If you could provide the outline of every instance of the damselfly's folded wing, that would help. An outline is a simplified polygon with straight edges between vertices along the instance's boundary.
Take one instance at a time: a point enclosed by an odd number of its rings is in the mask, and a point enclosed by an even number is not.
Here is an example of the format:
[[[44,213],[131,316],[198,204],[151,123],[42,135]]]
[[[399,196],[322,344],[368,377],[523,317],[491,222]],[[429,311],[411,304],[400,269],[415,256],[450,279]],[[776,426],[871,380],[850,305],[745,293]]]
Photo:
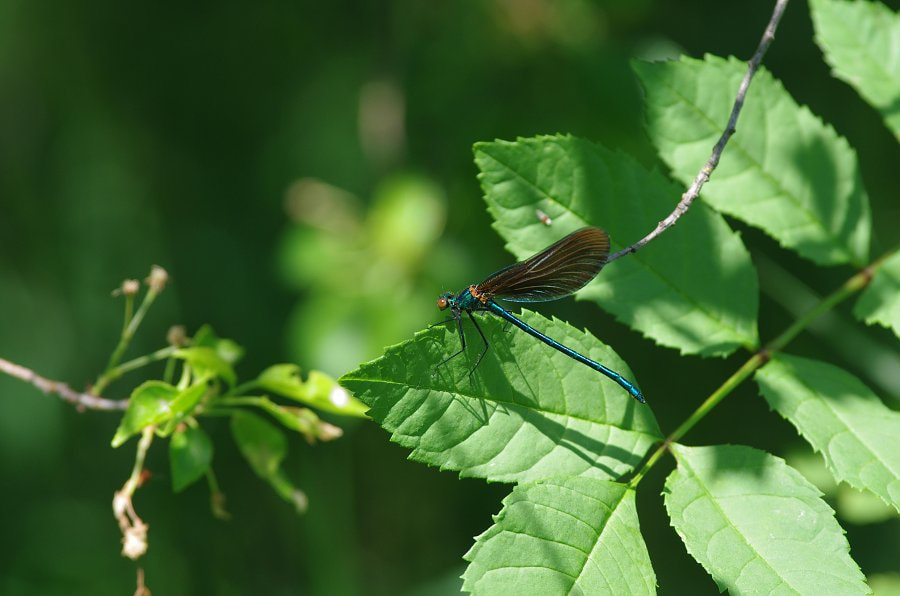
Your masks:
[[[496,297],[515,302],[535,302],[555,300],[571,294],[582,288],[597,275],[605,263],[610,249],[609,238],[604,230],[593,227],[586,227],[572,233],[526,260],[497,271],[477,286],[477,291],[489,297]]]

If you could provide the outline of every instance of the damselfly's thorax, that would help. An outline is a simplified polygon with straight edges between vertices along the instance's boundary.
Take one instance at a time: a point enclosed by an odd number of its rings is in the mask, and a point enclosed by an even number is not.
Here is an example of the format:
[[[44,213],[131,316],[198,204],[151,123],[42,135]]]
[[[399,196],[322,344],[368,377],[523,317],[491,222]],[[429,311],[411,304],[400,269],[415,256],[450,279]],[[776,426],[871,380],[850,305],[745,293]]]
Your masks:
[[[470,295],[474,298],[481,302],[482,304],[486,304],[488,300],[488,296],[484,293],[479,291],[475,284],[469,286],[467,290]]]

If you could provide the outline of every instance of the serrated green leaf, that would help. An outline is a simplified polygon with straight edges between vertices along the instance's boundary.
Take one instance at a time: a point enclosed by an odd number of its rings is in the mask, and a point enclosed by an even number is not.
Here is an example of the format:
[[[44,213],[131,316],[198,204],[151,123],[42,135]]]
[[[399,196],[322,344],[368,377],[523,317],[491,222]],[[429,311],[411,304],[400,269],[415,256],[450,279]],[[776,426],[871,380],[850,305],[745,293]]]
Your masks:
[[[454,328],[438,327],[416,334],[414,339],[387,349],[384,356],[339,379],[372,409],[367,413],[393,435],[391,440],[413,450],[409,458],[492,481],[523,482],[558,476],[586,476],[612,480],[631,470],[661,436],[650,408],[633,400],[618,384],[516,329],[505,331],[496,317],[479,317],[479,324],[492,345],[475,373],[468,375],[482,347],[476,331],[466,322],[470,351],[438,366],[444,359],[458,349],[459,341]],[[604,364],[633,380],[629,370],[615,353],[585,332],[580,332],[558,320],[550,320],[524,310],[522,320],[573,349]]]
[[[287,442],[283,433],[276,427],[259,416],[243,411],[236,411],[231,418],[231,430],[239,449],[252,468],[259,476],[267,479],[276,474],[287,451]]]
[[[294,364],[276,364],[263,371],[256,380],[256,385],[264,389],[315,407],[321,410],[348,416],[365,417],[366,406],[343,388],[331,377],[318,371],[310,371],[307,381],[301,380],[300,367]]]
[[[520,259],[527,258],[577,228],[590,224],[607,230],[615,250],[623,248],[648,234],[676,205],[681,191],[655,171],[647,171],[631,158],[580,138],[553,136],[506,142],[480,143],[475,146],[475,159],[481,171],[480,178],[495,227],[507,242],[507,248]],[[752,349],[758,344],[756,325],[759,286],[750,258],[738,235],[729,229],[723,218],[704,205],[696,204],[691,211],[661,237],[640,251],[611,263],[576,297],[593,300],[623,323],[665,346],[676,348],[685,353],[713,356],[727,355],[742,345]],[[550,215],[554,224],[548,228],[535,217],[536,208]]]
[[[258,416],[245,411],[236,411],[231,417],[231,430],[239,449],[254,471],[271,485],[280,496],[290,503],[302,514],[306,509],[308,502],[305,494],[294,486],[285,476],[280,468],[281,464],[287,452],[287,441],[284,434],[277,427]]]
[[[868,257],[871,223],[868,198],[862,183],[855,153],[846,140],[807,109],[797,104],[781,84],[762,68],[754,78],[734,135],[730,140],[713,175],[702,191],[702,198],[714,208],[762,229],[782,245],[817,263],[829,265],[844,263],[865,264]],[[683,57],[678,61],[654,63],[633,62],[633,67],[645,89],[648,132],[662,159],[669,165],[675,178],[688,185],[709,157],[712,149],[725,127],[741,80],[747,68],[743,61],[707,56],[702,61]]]
[[[234,385],[236,381],[236,375],[230,364],[223,358],[218,353],[215,349],[204,346],[194,346],[196,347],[183,348],[174,352],[173,357],[185,360],[192,368],[199,377],[207,373],[224,380],[230,385]]]
[[[621,484],[589,478],[572,477],[546,480],[517,486],[503,502],[504,506],[493,526],[480,536],[464,558],[471,562],[464,575],[463,589],[476,594],[535,594],[655,594],[656,580],[646,547],[640,533],[633,491]]]
[[[871,491],[900,512],[900,413],[888,409],[875,394],[854,376],[835,366],[823,362],[777,353],[770,362],[756,372],[755,378],[763,395],[771,407],[792,423],[817,452],[821,452],[829,469],[838,481],[843,481],[858,489]]]
[[[127,408],[112,440],[112,447],[118,447],[133,435],[138,433],[147,426],[160,424],[172,418],[174,414],[171,404],[180,392],[173,386],[160,381],[148,381],[136,388],[132,393],[129,399]]]
[[[869,324],[879,324],[892,329],[895,334],[900,338],[900,250],[881,265],[876,272],[870,284],[861,295],[854,308],[853,315]]]
[[[211,464],[213,455],[213,444],[205,432],[199,427],[186,427],[181,431],[176,431],[171,437],[169,451],[173,491],[178,493],[205,475]]]
[[[839,0],[811,0],[810,6],[818,44],[822,50],[834,76],[848,83],[866,100],[880,111],[889,128],[900,139],[900,15],[880,2],[847,2]]]
[[[842,530],[834,518],[834,513],[820,497],[820,492],[781,459],[759,450],[743,446],[687,447],[675,444],[671,446],[678,464],[665,483],[665,504],[673,526],[691,554],[710,574],[721,589],[734,594],[870,594],[863,575],[849,555],[849,546]]]

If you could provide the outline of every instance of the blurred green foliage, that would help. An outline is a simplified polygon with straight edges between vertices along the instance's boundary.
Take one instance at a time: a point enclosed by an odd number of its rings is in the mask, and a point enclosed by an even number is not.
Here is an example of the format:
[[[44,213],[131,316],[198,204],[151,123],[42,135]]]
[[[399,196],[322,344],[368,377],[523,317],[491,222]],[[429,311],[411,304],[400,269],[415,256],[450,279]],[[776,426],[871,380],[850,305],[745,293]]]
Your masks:
[[[207,322],[246,348],[239,377],[287,359],[337,376],[438,319],[433,300],[441,290],[458,288],[510,261],[486,214],[470,153],[473,142],[567,131],[627,151],[650,167],[657,162],[643,132],[640,91],[628,68],[628,59],[685,53],[749,56],[768,17],[770,6],[715,2],[494,0],[435,4],[411,1],[303,3],[269,0],[252,4],[76,4],[0,1],[0,355],[79,389],[102,369],[119,334],[120,307],[108,294],[123,278],[142,275],[153,262],[165,266],[174,278],[132,346],[132,355],[158,348],[173,320],[192,330]],[[134,498],[152,531],[144,563],[149,587],[160,594],[314,593],[349,594],[444,593],[461,571],[460,556],[490,523],[509,487],[466,481],[404,460],[406,453],[371,424],[347,425],[344,439],[311,449],[293,436],[287,476],[309,497],[309,512],[301,519],[247,468],[224,423],[207,428],[216,448],[216,466],[233,520],[213,519],[202,485],[173,496],[166,452],[158,446],[147,458],[154,477]],[[0,376],[0,504],[6,513],[0,545],[0,592],[7,594],[121,594],[134,584],[134,566],[119,555],[119,535],[108,504],[130,469],[134,451],[108,448],[119,417],[102,413],[81,413],[19,381]],[[791,4],[766,63],[796,99],[831,124],[855,146],[874,214],[873,255],[896,243],[898,147],[878,114],[829,73],[815,44],[805,4]],[[735,361],[702,362],[657,349],[589,306],[568,301],[541,310],[592,330],[637,370],[659,421],[679,421],[733,369]],[[735,442],[775,451],[799,441],[787,423],[775,422],[750,385],[690,435],[693,443]],[[637,499],[641,524],[659,582],[693,594],[713,586],[670,529],[656,491],[650,485]],[[854,557],[867,572],[897,583],[898,521],[875,524],[841,504]],[[824,294],[848,277],[845,268],[819,269],[779,249],[760,233],[737,224],[752,252],[777,261],[780,271]],[[876,385],[880,360],[841,352],[840,320],[849,320],[849,306],[834,313],[839,322],[797,340],[807,354],[824,354]],[[761,274],[763,337],[769,337],[793,317],[778,276]],[[863,333],[882,355],[894,339],[886,329],[866,328]],[[668,467],[659,466],[646,481],[660,487]]]

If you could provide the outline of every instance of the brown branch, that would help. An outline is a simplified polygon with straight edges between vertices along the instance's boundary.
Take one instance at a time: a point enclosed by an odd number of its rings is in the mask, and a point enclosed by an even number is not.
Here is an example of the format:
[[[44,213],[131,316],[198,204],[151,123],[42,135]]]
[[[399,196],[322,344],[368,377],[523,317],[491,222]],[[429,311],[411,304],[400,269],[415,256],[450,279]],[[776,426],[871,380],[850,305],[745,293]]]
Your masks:
[[[686,213],[717,166],[726,144],[735,131],[737,119],[742,108],[752,78],[758,69],[763,57],[774,39],[774,35],[787,4],[788,0],[777,0],[773,13],[756,50],[748,64],[748,68],[741,83],[725,130],[714,147],[710,157],[698,173],[690,187],[684,193],[672,213],[663,220],[659,222],[654,230],[636,243],[608,257],[607,262],[611,262],[620,257],[636,252],[678,221],[680,217]]]
[[[92,410],[121,411],[127,408],[128,400],[112,400],[89,394],[76,391],[70,388],[67,384],[45,378],[27,368],[4,359],[0,357],[0,371],[31,384],[45,393],[58,395],[62,399],[73,404],[80,410]]]

